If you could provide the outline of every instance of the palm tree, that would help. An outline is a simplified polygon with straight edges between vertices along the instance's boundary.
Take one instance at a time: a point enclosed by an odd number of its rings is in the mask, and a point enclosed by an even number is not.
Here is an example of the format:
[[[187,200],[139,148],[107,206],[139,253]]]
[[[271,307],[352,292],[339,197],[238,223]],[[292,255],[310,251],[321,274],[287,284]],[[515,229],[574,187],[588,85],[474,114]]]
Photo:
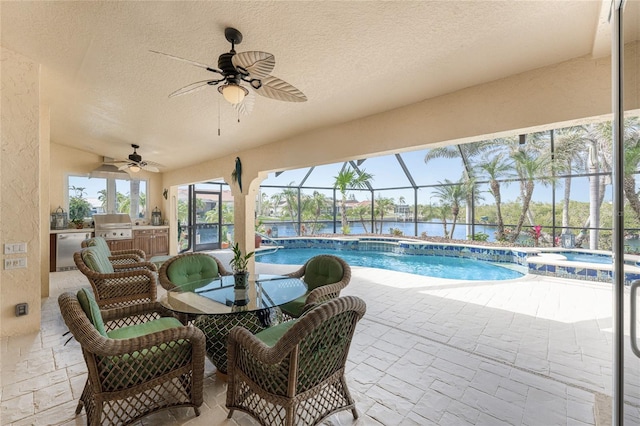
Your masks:
[[[318,223],[321,216],[331,203],[331,201],[323,194],[317,191],[314,191],[312,196],[309,201],[310,201],[308,208],[311,210],[313,219],[313,226],[311,230],[311,235],[318,231],[322,226]]]
[[[388,198],[378,197],[374,203],[374,212],[380,216],[380,228],[379,233],[382,234],[383,232],[383,224],[385,213],[389,211],[393,208],[394,204],[393,198]],[[376,228],[377,230],[377,225]]]
[[[562,223],[563,233],[569,232],[566,230],[570,225],[570,217],[569,206],[571,193],[572,173],[584,168],[585,164],[585,154],[584,127],[574,126],[555,131],[554,163],[553,166],[556,172],[567,175],[563,178],[564,186],[562,205]]]
[[[504,222],[501,209],[501,186],[498,180],[499,178],[504,176],[512,169],[512,165],[508,161],[504,159],[503,154],[497,154],[499,155],[485,157],[484,161],[479,162],[476,167],[486,173],[489,178],[490,191],[495,200],[497,224],[496,238],[499,242],[505,240]]]
[[[521,212],[514,232],[511,237],[511,242],[515,242],[520,234],[523,224],[528,212],[535,185],[536,180],[545,184],[550,181],[548,177],[543,179],[539,176],[545,176],[545,173],[548,172],[549,161],[547,155],[535,156],[530,151],[524,150],[519,150],[512,155],[518,172],[523,190]]]
[[[606,185],[611,182],[608,175],[597,175],[602,171],[611,171],[611,151],[612,129],[611,122],[606,123],[596,123],[585,126],[585,138],[588,148],[588,155],[585,163],[589,181],[589,197],[590,201],[589,216],[585,223],[581,232],[576,241],[576,245],[581,245],[582,241],[586,235],[586,228],[591,227],[589,234],[589,245],[590,249],[597,249],[599,239],[600,213],[601,206],[604,199]]]
[[[466,206],[472,206],[472,198],[475,192],[473,183],[476,177],[474,176],[475,172],[474,167],[478,158],[495,149],[495,141],[488,140],[470,143],[453,145],[431,149],[425,156],[424,161],[426,165],[430,160],[438,158],[447,158],[452,159],[459,158],[463,164],[463,175],[464,179],[467,183],[468,188]],[[466,221],[469,225],[467,227],[467,234],[471,234],[471,224],[472,220],[471,213],[471,209],[467,207],[466,214]]]
[[[453,237],[458,216],[460,212],[460,207],[465,204],[466,194],[462,179],[457,183],[452,182],[446,178],[444,182],[439,181],[440,186],[434,188],[434,191],[443,206],[447,206],[447,211],[448,209],[453,217],[451,231],[449,238]],[[445,228],[445,235],[446,233],[446,217],[443,221]]]
[[[272,195],[271,195],[270,199],[270,203],[274,211],[274,215],[278,216],[279,214],[278,209],[280,205],[281,200],[282,202],[283,194],[279,192]]]
[[[286,206],[288,211],[289,216],[292,222],[298,221],[298,188],[294,187],[292,181],[282,192],[282,198],[284,198],[286,202]],[[297,228],[296,232],[299,236],[300,230]]]
[[[358,173],[349,167],[342,169],[337,176],[334,177],[334,186],[341,194],[341,223],[343,231],[348,227],[346,208],[346,203],[347,199],[346,194],[348,189],[361,189],[366,188],[369,182],[373,177],[371,174],[367,173],[363,170]]]
[[[367,224],[368,219],[370,216],[371,211],[370,209],[370,205],[358,205],[352,209],[353,213],[357,215],[358,216],[363,227],[364,233],[366,234],[368,233]]]
[[[98,191],[98,199],[101,203],[101,205],[103,212],[106,212],[107,208],[106,209],[107,197],[107,190],[105,189],[103,189]]]
[[[625,121],[625,133],[624,164],[623,187],[625,196],[631,208],[634,212],[638,220],[640,220],[640,199],[636,189],[635,173],[638,169],[640,162],[640,135],[638,127],[638,122],[637,118],[630,118]]]

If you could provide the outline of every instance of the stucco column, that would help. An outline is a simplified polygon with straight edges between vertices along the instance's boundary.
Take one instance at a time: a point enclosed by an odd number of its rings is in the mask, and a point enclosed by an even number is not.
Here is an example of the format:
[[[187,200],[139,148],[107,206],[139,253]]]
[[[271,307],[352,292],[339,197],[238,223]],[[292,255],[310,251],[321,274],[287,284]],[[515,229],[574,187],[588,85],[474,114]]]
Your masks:
[[[267,176],[267,174],[258,172],[250,167],[242,166],[242,172],[240,178],[242,185],[242,192],[238,183],[238,179],[233,177],[230,172],[225,180],[230,183],[230,188],[234,197],[234,242],[237,242],[242,253],[250,252],[255,250],[255,211],[256,197],[260,184]],[[255,274],[255,257],[252,257],[248,265],[249,274]]]

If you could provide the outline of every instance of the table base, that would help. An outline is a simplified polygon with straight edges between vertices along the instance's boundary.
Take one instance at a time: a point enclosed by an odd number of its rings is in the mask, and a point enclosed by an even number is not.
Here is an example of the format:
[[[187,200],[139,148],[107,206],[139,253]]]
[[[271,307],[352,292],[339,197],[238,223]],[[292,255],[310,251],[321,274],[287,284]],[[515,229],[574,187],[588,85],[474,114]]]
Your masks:
[[[222,315],[199,315],[192,324],[202,330],[206,337],[206,355],[214,365],[219,372],[226,375],[227,369],[227,343],[229,331],[236,326],[246,327],[253,335],[271,326],[281,323],[283,319],[282,311],[277,307],[256,311],[244,312]]]

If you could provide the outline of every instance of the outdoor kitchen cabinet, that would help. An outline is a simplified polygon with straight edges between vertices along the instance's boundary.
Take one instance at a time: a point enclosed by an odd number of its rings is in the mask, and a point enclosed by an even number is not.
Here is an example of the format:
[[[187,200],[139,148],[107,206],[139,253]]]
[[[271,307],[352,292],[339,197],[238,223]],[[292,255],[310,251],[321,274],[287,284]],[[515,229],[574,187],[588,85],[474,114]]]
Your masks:
[[[121,240],[106,240],[106,242],[109,248],[113,253],[113,251],[124,250],[130,250],[134,248],[134,245],[133,240],[129,239],[125,239]]]
[[[163,255],[169,255],[169,239],[168,228],[160,228],[158,229],[152,229],[134,230],[133,235],[133,244],[136,249],[142,250],[145,252],[147,259],[154,256]]]

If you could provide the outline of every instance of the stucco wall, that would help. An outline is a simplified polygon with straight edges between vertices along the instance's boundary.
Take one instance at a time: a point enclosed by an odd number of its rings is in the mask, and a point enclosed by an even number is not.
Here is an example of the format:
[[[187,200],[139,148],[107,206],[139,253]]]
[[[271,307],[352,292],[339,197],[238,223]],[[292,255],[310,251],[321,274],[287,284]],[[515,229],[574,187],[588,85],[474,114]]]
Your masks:
[[[41,236],[40,181],[39,176],[40,165],[39,130],[39,65],[7,49],[0,48],[0,97],[1,101],[0,120],[1,147],[0,168],[0,242],[5,243],[27,242],[27,253],[18,255],[2,255],[2,270],[0,274],[0,336],[8,336],[21,334],[39,329],[41,312],[40,305],[41,284],[40,280]],[[26,257],[28,267],[23,269],[4,270],[4,259]],[[26,301],[29,305],[29,315],[20,317],[15,316],[15,304]]]

